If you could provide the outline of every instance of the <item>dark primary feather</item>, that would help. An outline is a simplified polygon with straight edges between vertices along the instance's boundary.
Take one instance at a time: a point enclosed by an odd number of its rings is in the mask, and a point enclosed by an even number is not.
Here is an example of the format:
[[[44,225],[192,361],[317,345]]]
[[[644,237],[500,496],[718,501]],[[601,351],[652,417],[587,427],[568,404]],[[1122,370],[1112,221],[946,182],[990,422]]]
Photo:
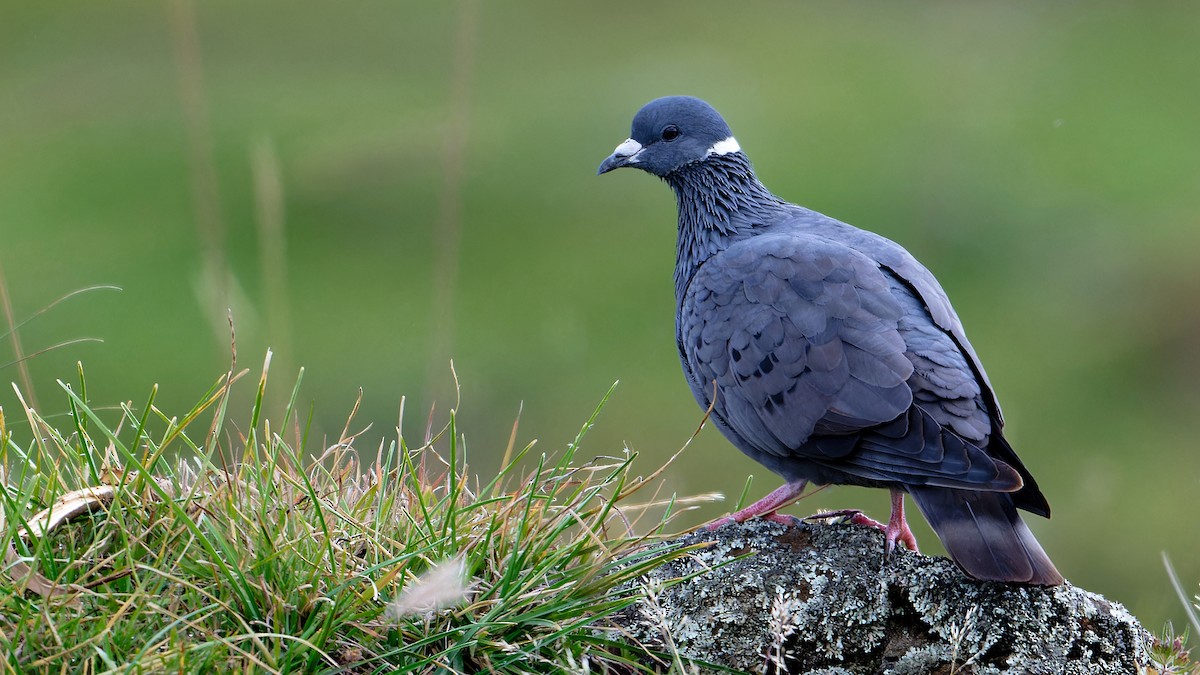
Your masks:
[[[737,148],[723,119],[706,103],[686,96],[651,101],[635,118],[631,138],[600,169],[635,166],[660,176],[674,188],[680,212],[676,271],[677,339],[684,370],[697,402],[712,407],[714,423],[736,447],[788,480],[885,487],[909,492],[957,562],[975,578],[1045,584],[1061,583],[1061,577],[1016,512],[1017,507],[1048,516],[1050,510],[1036,483],[1002,435],[1003,419],[986,374],[946,295],[932,274],[897,243],[776,198],[755,178],[748,159]],[[667,125],[680,132],[668,141]]]

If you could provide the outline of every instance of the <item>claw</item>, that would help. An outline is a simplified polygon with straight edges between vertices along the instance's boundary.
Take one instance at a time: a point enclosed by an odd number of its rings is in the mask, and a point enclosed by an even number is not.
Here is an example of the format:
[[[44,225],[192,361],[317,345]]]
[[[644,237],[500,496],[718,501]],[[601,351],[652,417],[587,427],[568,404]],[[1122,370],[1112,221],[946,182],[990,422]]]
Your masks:
[[[882,524],[866,516],[863,511],[856,509],[843,509],[845,510],[825,511],[807,516],[802,520],[809,521],[847,518],[851,524],[863,525],[876,528],[881,530],[885,529]]]
[[[788,527],[796,527],[804,522],[798,517],[790,515],[775,513],[774,513],[763,516],[763,518],[772,522],[778,523]]]

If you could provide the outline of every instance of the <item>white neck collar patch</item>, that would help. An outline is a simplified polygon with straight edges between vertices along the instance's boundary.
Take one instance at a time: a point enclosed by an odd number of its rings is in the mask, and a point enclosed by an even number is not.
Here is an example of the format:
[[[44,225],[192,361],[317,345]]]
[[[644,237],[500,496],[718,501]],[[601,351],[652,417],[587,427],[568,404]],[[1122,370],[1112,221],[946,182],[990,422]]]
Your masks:
[[[719,141],[714,144],[706,151],[705,155],[724,155],[733,153],[741,150],[739,143],[733,135],[723,140]]]

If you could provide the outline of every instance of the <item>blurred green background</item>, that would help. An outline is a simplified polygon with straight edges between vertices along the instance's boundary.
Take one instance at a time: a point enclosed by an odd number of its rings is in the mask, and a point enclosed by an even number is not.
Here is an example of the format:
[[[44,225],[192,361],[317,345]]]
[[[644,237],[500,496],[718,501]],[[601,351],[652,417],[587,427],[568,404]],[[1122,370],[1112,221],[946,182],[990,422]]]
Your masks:
[[[21,328],[27,353],[76,336],[104,339],[39,355],[28,363],[43,413],[66,408],[54,379],[74,379],[75,361],[84,362],[93,403],[143,402],[153,383],[160,383],[159,407],[181,415],[229,365],[227,306],[233,309],[240,365],[257,369],[270,346],[277,407],[299,366],[307,367],[301,400],[315,404],[317,433],[337,435],[361,387],[366,395],[356,426],[373,425],[358,445],[368,451],[394,431],[401,396],[407,396],[406,435],[419,437],[432,400],[442,413],[453,404],[450,357],[461,381],[461,420],[474,470],[493,472],[522,401],[521,439],[550,452],[565,447],[613,380],[622,382],[583,449],[589,454],[643,453],[646,472],[685,442],[701,417],[681,377],[673,339],[674,198],[660,182],[632,170],[597,179],[594,168],[627,135],[631,115],[649,98],[683,92],[705,97],[724,113],[766,184],[778,194],[902,242],[941,277],[990,373],[1009,422],[1009,436],[1048,494],[1056,517],[1030,523],[1070,581],[1125,603],[1152,629],[1185,623],[1159,556],[1168,551],[1191,594],[1200,580],[1200,462],[1194,425],[1200,417],[1200,81],[1200,12],[1193,3],[684,3],[520,1],[299,3],[295,2],[8,3],[0,23],[0,259],[18,321],[74,289],[107,282],[125,289],[72,298]],[[734,500],[752,473],[754,498],[779,484],[708,428],[671,470],[668,486],[682,494],[719,490]],[[834,487],[792,509],[861,507],[883,518],[885,493]],[[0,398],[20,439],[15,398],[6,386]],[[688,523],[721,515],[729,503],[708,505]],[[923,522],[916,533],[927,551],[941,551]]]

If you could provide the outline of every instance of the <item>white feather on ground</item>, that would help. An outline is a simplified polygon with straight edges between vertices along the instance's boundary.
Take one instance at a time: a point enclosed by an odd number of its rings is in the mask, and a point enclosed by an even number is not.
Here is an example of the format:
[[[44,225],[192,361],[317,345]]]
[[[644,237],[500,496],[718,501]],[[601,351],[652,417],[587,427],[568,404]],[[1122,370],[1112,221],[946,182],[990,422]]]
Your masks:
[[[430,613],[455,605],[467,599],[473,584],[468,582],[464,558],[452,558],[436,564],[403,589],[398,597],[393,600],[389,606],[388,614],[394,618]]]

